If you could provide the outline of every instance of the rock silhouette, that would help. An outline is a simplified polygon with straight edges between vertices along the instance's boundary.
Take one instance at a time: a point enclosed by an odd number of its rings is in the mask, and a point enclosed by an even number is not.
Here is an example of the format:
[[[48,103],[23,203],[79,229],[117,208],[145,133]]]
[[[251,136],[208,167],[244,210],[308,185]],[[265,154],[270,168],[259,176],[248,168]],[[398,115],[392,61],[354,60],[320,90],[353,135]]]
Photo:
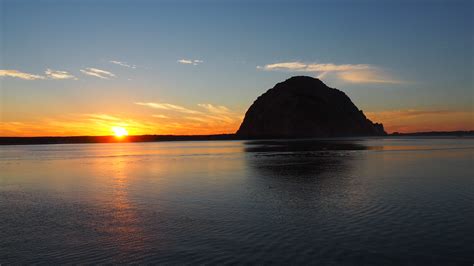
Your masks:
[[[368,136],[377,136],[386,135],[382,124],[374,123],[365,117],[362,111],[358,109],[344,92],[327,86],[320,79],[304,76],[296,76],[279,83],[257,98],[247,111],[240,127],[236,133],[239,137],[248,138],[288,138],[321,137]]]

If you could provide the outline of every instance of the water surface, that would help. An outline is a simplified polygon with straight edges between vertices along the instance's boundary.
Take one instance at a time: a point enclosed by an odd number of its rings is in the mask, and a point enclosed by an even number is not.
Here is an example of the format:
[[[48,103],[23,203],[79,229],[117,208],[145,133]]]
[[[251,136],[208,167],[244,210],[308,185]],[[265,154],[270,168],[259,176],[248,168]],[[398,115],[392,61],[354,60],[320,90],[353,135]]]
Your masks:
[[[0,147],[0,263],[234,263],[406,264],[472,264],[474,260],[474,139],[438,138],[370,138],[364,139],[277,141],[223,141],[7,146]]]

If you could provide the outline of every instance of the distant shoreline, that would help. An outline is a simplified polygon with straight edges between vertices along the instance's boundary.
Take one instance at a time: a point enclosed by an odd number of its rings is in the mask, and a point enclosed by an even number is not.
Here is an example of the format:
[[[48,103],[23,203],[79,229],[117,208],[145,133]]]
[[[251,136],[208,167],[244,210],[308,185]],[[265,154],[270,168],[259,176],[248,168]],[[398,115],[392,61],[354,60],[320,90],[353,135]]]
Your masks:
[[[141,142],[153,142],[176,141],[201,141],[224,140],[248,140],[250,139],[242,138],[234,134],[218,134],[214,135],[145,135],[129,136],[122,138],[118,138],[114,136],[86,136],[42,137],[0,137],[0,145],[23,145],[46,144],[68,144],[101,143],[118,143]],[[432,131],[430,132],[396,133],[389,134],[385,137],[421,136],[419,137],[436,137],[451,136],[455,137],[474,136],[474,131]],[[362,136],[353,136],[357,138]],[[266,139],[272,139],[270,137]]]

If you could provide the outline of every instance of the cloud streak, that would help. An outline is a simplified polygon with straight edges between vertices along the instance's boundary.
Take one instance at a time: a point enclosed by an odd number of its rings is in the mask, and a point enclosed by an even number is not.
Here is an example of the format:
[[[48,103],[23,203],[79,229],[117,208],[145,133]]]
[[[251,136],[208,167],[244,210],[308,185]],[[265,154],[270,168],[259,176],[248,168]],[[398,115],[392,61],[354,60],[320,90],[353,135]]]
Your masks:
[[[296,62],[286,62],[271,64],[266,65],[262,67],[258,66],[257,68],[269,71],[278,70],[286,70],[300,72],[327,72],[344,71],[363,70],[370,69],[372,66],[365,64],[348,64],[338,65],[330,63],[328,64],[320,64],[316,63],[308,64],[300,62],[294,61]]]
[[[108,71],[95,68],[85,68],[87,69],[83,69],[79,70],[84,74],[87,75],[92,76],[103,79],[109,79],[115,77],[116,77],[116,75]]]
[[[210,104],[198,104],[198,106],[203,108],[207,110],[209,112],[215,114],[226,114],[230,113],[230,111],[227,107],[223,106],[217,106]]]
[[[165,115],[159,114],[154,114],[156,115],[152,115],[152,117],[163,119],[168,119],[169,117]]]
[[[45,72],[47,78],[57,80],[72,79],[77,80],[77,78],[73,75],[69,73],[66,71],[62,71],[47,69]]]
[[[276,71],[299,72],[312,73],[316,74],[318,78],[322,78],[328,75],[335,75],[335,77],[346,82],[353,83],[385,83],[398,84],[402,82],[393,78],[387,73],[380,68],[369,64],[339,64],[327,63],[323,64],[319,63],[307,63],[296,61],[284,62],[269,64],[262,66],[257,66],[257,69],[268,71]]]
[[[125,67],[134,69],[138,67],[135,65],[127,64],[129,63],[118,61],[112,60],[108,62]]]
[[[183,64],[194,65],[195,65],[195,66],[203,63],[204,62],[203,60],[199,60],[185,59],[181,59],[177,60],[177,63]]]
[[[21,71],[15,70],[0,70],[0,77],[9,77],[21,79],[26,80],[57,80],[72,79],[77,80],[77,78],[73,75],[66,71],[53,70],[48,68],[44,73],[46,74],[44,75],[39,75],[27,73]]]
[[[346,71],[338,73],[338,77],[343,80],[352,83],[375,83],[396,84],[400,84],[404,82],[395,79],[386,73],[380,70],[376,69],[369,69],[364,71]]]
[[[202,112],[192,110],[184,107],[172,104],[166,103],[143,102],[135,102],[135,104],[143,106],[146,106],[151,108],[164,110],[173,111],[190,114],[198,114]]]
[[[44,76],[27,73],[16,70],[0,70],[0,77],[8,77],[21,79],[26,80],[41,80],[46,78]]]

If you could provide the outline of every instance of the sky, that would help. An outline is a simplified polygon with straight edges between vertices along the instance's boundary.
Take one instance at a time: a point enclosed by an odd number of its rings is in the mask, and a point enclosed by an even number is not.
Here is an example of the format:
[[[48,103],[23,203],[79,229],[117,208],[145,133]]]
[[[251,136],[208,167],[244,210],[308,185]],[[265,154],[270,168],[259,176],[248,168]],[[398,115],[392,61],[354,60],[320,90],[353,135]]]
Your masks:
[[[373,122],[382,122],[388,132],[474,130],[474,2],[470,0],[366,1],[236,1],[228,0],[216,1],[73,0],[69,1],[19,0],[0,0],[0,136],[112,135],[112,127],[123,127],[131,134],[178,134],[182,135],[232,133],[237,130],[247,109],[257,97],[276,84],[296,75],[306,75],[319,78],[329,86],[344,91]]]

